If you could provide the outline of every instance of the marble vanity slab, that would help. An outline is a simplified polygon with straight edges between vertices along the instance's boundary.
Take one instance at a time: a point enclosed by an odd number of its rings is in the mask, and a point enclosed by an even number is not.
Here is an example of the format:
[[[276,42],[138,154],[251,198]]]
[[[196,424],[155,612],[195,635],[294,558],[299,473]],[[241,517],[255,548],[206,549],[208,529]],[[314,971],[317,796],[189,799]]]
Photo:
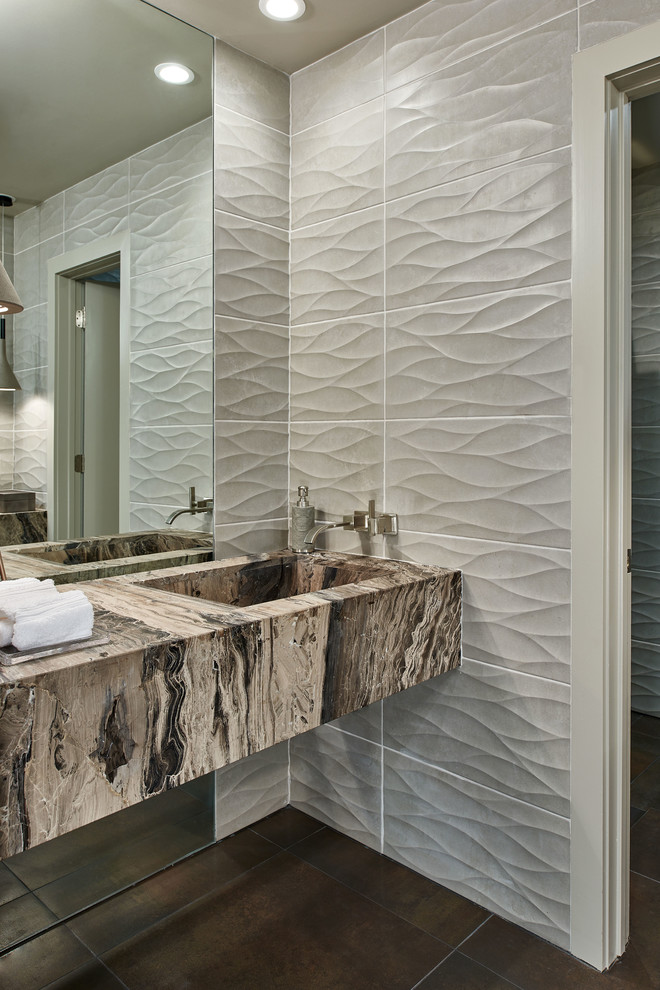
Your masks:
[[[28,544],[46,540],[47,534],[47,510],[37,509],[32,511],[0,512],[0,548],[8,547],[12,545]]]
[[[6,857],[261,750],[460,665],[461,576],[458,571],[337,553],[296,554],[281,552],[104,579],[80,585],[95,607],[95,633],[109,635],[110,644],[0,670],[0,856]]]

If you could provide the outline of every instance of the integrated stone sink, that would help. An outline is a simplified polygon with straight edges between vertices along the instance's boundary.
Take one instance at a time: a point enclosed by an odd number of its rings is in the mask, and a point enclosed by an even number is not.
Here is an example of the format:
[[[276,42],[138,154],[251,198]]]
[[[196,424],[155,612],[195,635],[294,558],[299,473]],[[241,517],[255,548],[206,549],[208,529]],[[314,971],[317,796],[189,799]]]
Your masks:
[[[111,643],[0,669],[0,857],[8,856],[302,733],[456,667],[460,662],[461,576],[459,571],[339,553],[295,554],[287,551],[97,580],[80,585],[95,608],[95,633],[108,636]]]
[[[182,564],[194,564],[210,560],[213,552],[213,540],[209,534],[170,530],[164,531],[146,531],[103,536],[67,541],[54,541],[3,547],[2,552],[8,578],[32,576],[40,578],[52,578],[56,584],[84,581]]]

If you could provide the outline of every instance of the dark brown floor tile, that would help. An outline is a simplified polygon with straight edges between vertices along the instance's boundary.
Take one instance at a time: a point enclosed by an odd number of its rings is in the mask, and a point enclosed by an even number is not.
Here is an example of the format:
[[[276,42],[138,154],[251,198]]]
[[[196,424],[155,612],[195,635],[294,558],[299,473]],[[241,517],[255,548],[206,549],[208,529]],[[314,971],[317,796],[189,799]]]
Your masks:
[[[289,806],[280,810],[265,818],[251,827],[253,831],[284,848],[288,847],[325,827],[322,823],[302,812]]]
[[[43,990],[125,990],[125,986],[100,962],[94,961],[47,985]]]
[[[630,773],[632,782],[643,772],[657,760],[657,756],[642,749],[636,748],[631,748]]]
[[[61,926],[5,954],[0,957],[0,987],[10,990],[39,990],[50,982],[72,972],[93,959],[92,955],[65,926]]]
[[[16,943],[45,929],[57,921],[56,917],[30,892],[20,897],[7,903],[0,907],[0,952],[5,950]]]
[[[457,945],[489,917],[489,912],[440,885],[330,829],[326,829],[291,847],[291,852],[408,921],[451,945]]]
[[[213,815],[209,811],[184,821],[166,825],[136,842],[120,844],[85,866],[43,887],[37,888],[36,895],[60,918],[65,918],[139,881],[213,841]]]
[[[648,734],[634,726],[631,731],[631,750],[640,750],[657,758],[660,757],[660,734],[656,735]]]
[[[660,809],[660,760],[656,760],[649,768],[644,771],[632,782],[630,799],[633,806],[645,810],[652,808]]]
[[[28,888],[2,863],[0,863],[0,906],[19,897],[20,897],[28,892]]]
[[[124,843],[134,842],[138,837],[152,834],[166,823],[178,822],[199,813],[200,805],[197,798],[177,788],[111,815],[12,857],[7,860],[7,866],[32,890],[66,875],[106,855],[109,849],[115,848]]]
[[[513,984],[468,958],[456,950],[429,976],[421,982],[416,990],[516,990]]]
[[[641,819],[646,812],[642,809],[631,807],[631,816],[630,821],[632,826]]]
[[[660,810],[650,809],[644,814],[642,818],[631,830],[631,870],[660,882]]]
[[[643,714],[634,722],[634,731],[642,733],[660,738],[660,718]]]
[[[90,949],[99,954],[143,931],[148,927],[241,875],[277,853],[279,848],[249,830],[245,830],[199,853],[71,920],[68,925]]]
[[[339,990],[409,990],[448,954],[448,947],[339,884],[288,852],[281,853],[208,897],[104,955],[105,963],[133,990],[179,990],[183,987],[202,988],[218,986],[218,974],[222,974],[222,986],[236,990]]]

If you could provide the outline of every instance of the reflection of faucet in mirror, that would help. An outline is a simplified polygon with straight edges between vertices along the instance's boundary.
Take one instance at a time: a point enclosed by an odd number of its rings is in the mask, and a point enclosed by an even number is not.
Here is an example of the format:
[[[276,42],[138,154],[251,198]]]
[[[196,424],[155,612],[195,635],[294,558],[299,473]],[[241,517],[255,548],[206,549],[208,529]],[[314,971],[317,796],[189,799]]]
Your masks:
[[[176,510],[167,518],[166,522],[169,526],[179,516],[186,513],[195,514],[203,512],[211,512],[213,508],[213,498],[208,498],[196,500],[195,487],[191,486],[189,489],[189,505],[187,508]]]

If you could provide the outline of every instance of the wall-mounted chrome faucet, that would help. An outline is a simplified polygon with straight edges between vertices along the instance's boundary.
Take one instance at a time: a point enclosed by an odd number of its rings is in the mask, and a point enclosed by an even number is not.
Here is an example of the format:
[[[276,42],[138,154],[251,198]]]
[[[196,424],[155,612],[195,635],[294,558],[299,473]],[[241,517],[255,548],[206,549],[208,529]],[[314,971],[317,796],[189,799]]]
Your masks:
[[[375,500],[370,500],[368,510],[355,510],[351,515],[344,515],[342,522],[330,522],[318,524],[310,529],[305,536],[303,553],[314,553],[316,540],[323,532],[336,528],[341,528],[351,531],[367,533],[371,536],[382,535],[396,535],[398,531],[398,513],[376,513]]]
[[[183,514],[197,514],[203,512],[211,512],[213,509],[213,499],[209,498],[196,500],[196,488],[192,485],[189,489],[189,507],[174,511],[166,520],[166,525],[171,525],[174,520],[179,516]]]

